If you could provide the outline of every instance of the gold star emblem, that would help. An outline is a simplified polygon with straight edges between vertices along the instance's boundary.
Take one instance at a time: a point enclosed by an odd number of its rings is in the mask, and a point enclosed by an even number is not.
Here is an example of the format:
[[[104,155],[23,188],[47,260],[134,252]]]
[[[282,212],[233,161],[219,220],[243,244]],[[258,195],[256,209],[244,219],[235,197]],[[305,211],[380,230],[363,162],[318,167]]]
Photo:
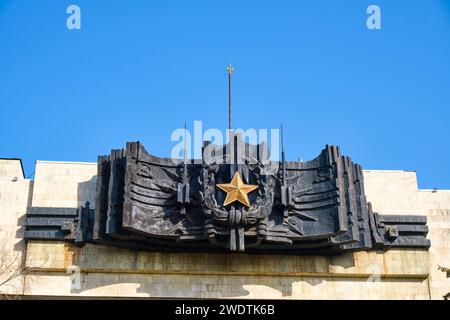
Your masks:
[[[252,185],[244,184],[244,183],[239,173],[240,172],[236,172],[233,177],[231,182],[226,184],[217,184],[217,187],[227,193],[226,198],[224,202],[224,207],[234,202],[234,201],[238,201],[244,205],[250,208],[250,202],[247,194],[258,188],[258,185]]]

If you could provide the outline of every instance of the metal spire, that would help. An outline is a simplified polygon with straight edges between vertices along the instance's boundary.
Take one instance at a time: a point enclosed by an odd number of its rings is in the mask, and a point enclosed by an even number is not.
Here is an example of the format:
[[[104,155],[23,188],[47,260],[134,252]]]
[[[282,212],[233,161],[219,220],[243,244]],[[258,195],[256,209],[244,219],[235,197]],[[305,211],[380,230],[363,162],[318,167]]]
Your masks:
[[[282,172],[283,180],[284,182],[285,176],[285,158],[284,143],[284,139],[283,126],[281,123],[281,144],[282,152],[281,150],[282,162],[282,166],[283,170]]]
[[[227,70],[228,74],[229,95],[229,128],[231,131],[232,127],[232,95],[231,91],[232,89],[231,85],[232,81],[232,73],[234,69],[233,68],[231,64],[229,64],[226,70]]]
[[[281,202],[283,209],[283,215],[286,219],[289,215],[289,207],[291,203],[290,197],[289,188],[287,184],[286,169],[285,155],[284,146],[284,138],[283,127],[281,124],[281,135],[282,153],[281,151],[282,159],[282,171],[281,184],[282,182],[281,189]]]
[[[186,183],[187,179],[187,168],[186,155],[187,147],[186,149],[187,137],[187,131],[186,122],[184,125],[184,141],[183,158],[183,170],[183,183]]]

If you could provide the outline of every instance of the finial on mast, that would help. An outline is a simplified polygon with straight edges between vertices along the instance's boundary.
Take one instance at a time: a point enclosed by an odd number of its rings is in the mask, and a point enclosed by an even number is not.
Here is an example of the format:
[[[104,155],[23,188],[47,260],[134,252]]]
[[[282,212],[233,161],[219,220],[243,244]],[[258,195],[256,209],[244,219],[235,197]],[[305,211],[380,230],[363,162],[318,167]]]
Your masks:
[[[229,91],[229,128],[231,131],[232,127],[232,101],[231,88],[232,90],[231,83],[232,73],[234,70],[234,69],[230,63],[226,69],[228,73]]]
[[[227,67],[227,71],[230,75],[234,70],[234,69],[230,63]]]

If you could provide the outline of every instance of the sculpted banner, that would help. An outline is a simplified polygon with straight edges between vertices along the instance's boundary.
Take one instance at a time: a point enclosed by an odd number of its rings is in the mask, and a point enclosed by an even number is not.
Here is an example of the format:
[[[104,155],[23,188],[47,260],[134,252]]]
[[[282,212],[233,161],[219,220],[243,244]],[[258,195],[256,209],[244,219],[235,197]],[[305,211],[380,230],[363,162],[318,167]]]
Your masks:
[[[363,172],[361,166],[353,163],[349,157],[341,155],[338,147],[328,145],[314,160],[293,162],[281,161],[269,161],[267,144],[252,145],[243,142],[239,134],[233,134],[228,144],[220,146],[205,142],[201,161],[160,158],[150,155],[140,142],[128,142],[125,149],[112,151],[110,156],[99,156],[95,209],[88,203],[82,208],[28,208],[25,237],[29,239],[49,239],[71,241],[81,245],[88,242],[145,250],[248,252],[306,254],[312,253],[331,254],[354,250],[387,249],[393,247],[428,247],[426,218],[421,216],[384,216],[373,212],[365,197]]]

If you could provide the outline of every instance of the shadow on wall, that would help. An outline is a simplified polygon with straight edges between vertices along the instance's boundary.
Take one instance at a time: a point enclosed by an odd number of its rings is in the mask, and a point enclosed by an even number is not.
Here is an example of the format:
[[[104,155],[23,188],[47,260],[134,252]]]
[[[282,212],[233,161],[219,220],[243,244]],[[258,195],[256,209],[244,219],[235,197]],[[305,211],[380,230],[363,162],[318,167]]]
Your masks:
[[[317,294],[322,294],[317,291],[327,289],[326,282],[345,282],[347,285],[337,286],[331,283],[332,292],[323,292],[323,298],[339,295],[348,297],[351,291],[352,286],[362,286],[367,282],[367,297],[376,296],[380,288],[376,285],[370,284],[374,282],[403,283],[407,286],[423,285],[424,279],[412,278],[384,278],[373,276],[356,278],[351,276],[337,277],[331,277],[326,274],[322,276],[311,275],[305,276],[285,275],[249,275],[241,274],[237,271],[233,274],[222,275],[206,274],[183,274],[183,266],[174,272],[154,273],[146,270],[135,271],[141,273],[133,273],[129,271],[121,273],[108,271],[104,273],[98,272],[82,272],[72,277],[72,294],[92,294],[98,296],[120,296],[124,297],[139,296],[145,296],[157,298],[235,298],[249,296],[259,291],[258,298],[288,298],[293,296],[297,297],[311,290]],[[83,249],[75,249],[75,256],[83,258]],[[83,271],[85,263],[78,263],[76,267]],[[296,292],[292,292],[294,284],[296,284]],[[121,251],[127,249],[118,249],[117,256]],[[339,290],[346,290],[350,290],[340,293]],[[136,261],[139,255],[135,253]],[[241,254],[232,254],[234,257]],[[323,289],[317,286],[323,285]],[[169,261],[172,256],[168,256]],[[92,290],[96,292],[88,292]]]
[[[26,256],[26,240],[24,239],[26,212],[25,212],[18,218],[17,223],[18,228],[14,237],[19,240],[14,244],[14,252],[21,256],[21,266],[25,268]],[[28,192],[27,207],[31,207],[32,203],[33,193],[34,182],[30,180]]]
[[[237,253],[219,253],[219,263],[223,266],[222,273],[218,270],[194,270],[188,268],[189,264],[182,264],[175,268],[170,265],[172,261],[162,262],[162,270],[152,271],[137,267],[139,257],[139,251],[102,246],[100,250],[95,250],[97,256],[92,256],[90,250],[70,244],[65,244],[68,253],[72,258],[72,264],[67,272],[71,279],[71,294],[79,294],[104,287],[122,285],[128,287],[126,295],[133,295],[133,290],[138,296],[143,294],[153,297],[206,297],[210,298],[229,297],[243,297],[249,295],[252,286],[264,286],[266,291],[274,290],[273,296],[292,297],[293,282],[304,281],[309,286],[317,286],[322,284],[325,278],[297,276],[291,274],[286,276],[274,275],[266,275],[262,272],[247,273],[239,271],[239,265],[253,263],[249,260],[257,260],[259,255],[251,257]],[[94,177],[88,181],[78,183],[78,206],[84,205],[86,201],[90,201],[90,207],[95,209],[96,182],[98,177]],[[327,261],[345,269],[356,266],[353,255],[347,255],[347,258],[323,258]],[[230,262],[234,261],[233,265],[238,267],[224,275],[223,271]],[[107,262],[97,266],[98,253],[104,256]],[[122,256],[126,256],[128,260],[124,264],[120,262]],[[169,253],[166,258],[170,261],[175,253]],[[281,275],[285,266],[279,265]],[[130,254],[133,255],[134,265],[129,258]],[[205,254],[205,260],[212,256]],[[274,260],[281,256],[273,255]],[[95,270],[95,273],[82,270]],[[130,284],[133,288],[137,285],[136,289],[130,289]],[[238,258],[236,264],[236,258],[241,256],[242,260]],[[126,271],[122,268],[126,264]],[[263,262],[267,263],[267,259]],[[217,261],[213,262],[217,265]]]
[[[102,292],[107,292],[106,296],[138,296],[183,298],[224,298],[243,297],[247,296],[256,289],[268,297],[291,297],[293,293],[293,283],[298,282],[304,282],[304,290],[321,285],[325,281],[335,281],[325,272],[331,263],[335,267],[349,268],[354,266],[353,254],[344,259],[331,257],[321,257],[323,265],[311,267],[319,269],[323,276],[301,276],[286,272],[280,264],[268,274],[258,270],[258,262],[270,263],[266,256],[234,253],[211,254],[205,253],[203,262],[198,260],[203,254],[197,254],[191,259],[183,253],[169,253],[165,255],[155,252],[161,259],[149,259],[147,268],[143,263],[146,257],[146,253],[103,246],[88,245],[84,247],[78,247],[67,243],[65,247],[72,259],[72,265],[69,272],[71,279],[71,294],[88,294],[92,290],[92,294],[103,296]],[[255,272],[250,272],[244,268],[252,262],[256,263]],[[277,261],[282,261],[287,257],[274,255],[274,265]],[[197,266],[192,266],[192,261],[199,261]],[[155,268],[155,260],[162,264]],[[312,261],[310,257],[304,257],[305,260]],[[179,259],[183,263],[173,263]],[[206,269],[208,265],[212,266],[210,270]],[[279,268],[279,275],[274,271]],[[356,279],[360,282],[367,279]],[[303,260],[301,256],[296,262]],[[239,271],[239,265],[244,267]],[[99,256],[102,261],[98,263]],[[209,259],[209,263],[204,262]]]
[[[354,254],[348,254],[321,258],[323,263],[318,266],[306,264],[308,270],[317,270],[299,275],[288,273],[289,268],[284,264],[286,256],[273,255],[262,260],[267,265],[258,271],[260,255],[248,255],[237,253],[215,253],[213,259],[208,253],[195,255],[193,262],[185,262],[190,258],[184,253],[172,253],[165,255],[155,251],[155,255],[161,255],[160,267],[145,267],[142,262],[146,255],[141,252],[91,244],[81,247],[66,243],[65,248],[71,258],[66,273],[71,279],[70,290],[71,294],[91,294],[97,296],[115,296],[122,297],[143,295],[158,298],[232,298],[250,296],[256,288],[265,297],[292,297],[294,283],[301,282],[300,290],[321,290],[316,287],[332,281],[346,281],[348,285],[365,282],[382,282],[387,280],[380,277],[355,278],[349,277],[329,277],[330,266],[346,269],[355,267]],[[88,200],[91,204],[91,208],[95,207],[96,176],[87,181],[78,184],[78,205],[82,205]],[[314,261],[306,256],[297,258],[292,270],[303,270],[303,262],[309,259]],[[405,279],[388,278],[388,282],[404,282]],[[407,279],[411,283],[422,283],[424,279]],[[250,270],[244,267],[253,263],[256,267]],[[48,275],[62,276],[58,273],[44,273]],[[207,264],[199,259],[211,259]],[[213,269],[207,271],[208,265],[213,265]],[[273,270],[269,274],[264,270]],[[172,263],[177,260],[182,263]],[[192,263],[198,264],[192,268]],[[300,295],[296,291],[295,296]]]
[[[96,188],[97,176],[93,176],[90,180],[78,183],[78,202],[77,207],[84,206],[87,201],[90,203],[90,208],[95,208]]]

